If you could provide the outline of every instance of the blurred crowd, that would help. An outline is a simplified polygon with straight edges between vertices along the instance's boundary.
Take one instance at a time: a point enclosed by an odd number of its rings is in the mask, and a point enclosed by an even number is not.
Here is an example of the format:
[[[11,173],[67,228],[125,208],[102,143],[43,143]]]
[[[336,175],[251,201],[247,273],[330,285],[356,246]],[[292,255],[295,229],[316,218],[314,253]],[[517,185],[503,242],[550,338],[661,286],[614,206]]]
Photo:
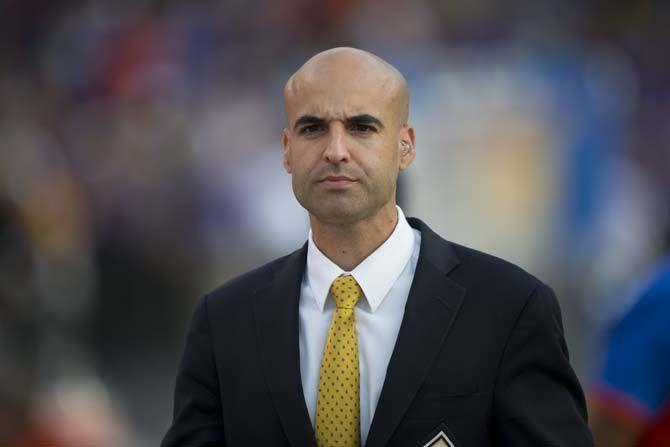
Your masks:
[[[466,2],[378,0],[191,1],[163,0],[4,0],[0,6],[0,446],[154,446],[170,422],[172,389],[185,329],[198,296],[242,271],[298,247],[306,238],[309,222],[290,192],[290,180],[281,167],[282,90],[285,79],[311,55],[328,47],[349,45],[373,51],[398,67],[408,78],[411,94],[410,122],[417,128],[417,162],[401,179],[400,203],[407,214],[421,217],[449,239],[509,258],[546,280],[559,292],[573,361],[585,387],[597,379],[608,330],[631,305],[636,295],[628,291],[667,247],[670,197],[670,60],[668,56],[670,3],[661,1],[470,0]]]

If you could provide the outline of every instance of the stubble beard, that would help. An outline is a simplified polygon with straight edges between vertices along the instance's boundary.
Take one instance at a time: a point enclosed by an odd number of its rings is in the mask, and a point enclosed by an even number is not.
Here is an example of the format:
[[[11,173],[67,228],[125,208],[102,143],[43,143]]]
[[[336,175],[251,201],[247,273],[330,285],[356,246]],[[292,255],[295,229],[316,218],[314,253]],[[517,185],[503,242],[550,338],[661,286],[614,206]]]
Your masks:
[[[316,184],[311,191],[295,193],[296,198],[303,208],[307,210],[311,216],[323,224],[341,227],[350,226],[367,219],[377,214],[387,202],[381,197],[376,197],[372,195],[366,190],[362,193],[349,190],[345,191],[315,191]]]

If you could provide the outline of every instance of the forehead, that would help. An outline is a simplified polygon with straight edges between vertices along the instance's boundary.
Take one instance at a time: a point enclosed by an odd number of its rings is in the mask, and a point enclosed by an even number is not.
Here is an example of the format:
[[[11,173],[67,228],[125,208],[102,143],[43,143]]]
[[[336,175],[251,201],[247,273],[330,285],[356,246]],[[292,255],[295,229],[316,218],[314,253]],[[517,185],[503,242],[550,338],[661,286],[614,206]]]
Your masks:
[[[363,71],[345,73],[333,71],[318,71],[306,76],[295,79],[285,96],[287,119],[292,120],[303,115],[313,115],[329,119],[341,119],[348,116],[357,115],[366,113],[375,116],[381,120],[390,119],[395,112],[394,107],[395,90],[390,79],[385,79]]]

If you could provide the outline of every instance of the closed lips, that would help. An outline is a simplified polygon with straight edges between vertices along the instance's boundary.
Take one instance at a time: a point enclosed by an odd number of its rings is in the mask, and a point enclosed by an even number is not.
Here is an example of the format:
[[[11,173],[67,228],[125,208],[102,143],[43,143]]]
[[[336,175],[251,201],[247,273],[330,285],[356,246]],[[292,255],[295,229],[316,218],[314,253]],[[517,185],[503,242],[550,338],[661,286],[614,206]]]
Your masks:
[[[355,181],[355,179],[343,176],[329,176],[325,178],[320,181]]]

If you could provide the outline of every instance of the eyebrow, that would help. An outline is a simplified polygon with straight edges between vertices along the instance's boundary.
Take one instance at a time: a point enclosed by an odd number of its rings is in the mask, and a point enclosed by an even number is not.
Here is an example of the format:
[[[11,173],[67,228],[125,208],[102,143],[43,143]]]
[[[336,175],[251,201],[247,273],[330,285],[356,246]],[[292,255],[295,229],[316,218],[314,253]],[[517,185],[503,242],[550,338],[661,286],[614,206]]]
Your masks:
[[[380,120],[373,116],[368,114],[362,114],[346,118],[346,122],[349,124],[366,124],[370,125],[372,124],[377,126],[380,128],[384,127]]]
[[[296,129],[300,126],[308,124],[324,124],[325,120],[324,119],[317,116],[311,115],[303,115],[295,122],[293,128]]]
[[[345,122],[348,124],[374,124],[380,128],[384,128],[384,127],[380,120],[373,116],[369,114],[361,114],[345,118]],[[326,119],[313,115],[304,115],[299,118],[295,121],[293,128],[296,129],[300,126],[308,124],[326,124]]]

